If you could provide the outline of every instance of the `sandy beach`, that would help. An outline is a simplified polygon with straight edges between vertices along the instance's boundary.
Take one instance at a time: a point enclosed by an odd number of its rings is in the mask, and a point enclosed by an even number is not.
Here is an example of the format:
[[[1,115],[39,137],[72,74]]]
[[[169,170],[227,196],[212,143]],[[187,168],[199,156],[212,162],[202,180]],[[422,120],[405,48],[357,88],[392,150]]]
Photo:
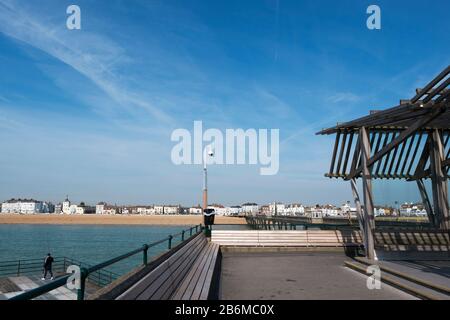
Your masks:
[[[181,215],[159,216],[121,215],[30,215],[8,214],[0,214],[0,224],[75,224],[98,225],[195,225],[203,222],[203,217],[199,215]],[[220,224],[245,224],[245,218],[230,217],[216,216],[215,223]]]

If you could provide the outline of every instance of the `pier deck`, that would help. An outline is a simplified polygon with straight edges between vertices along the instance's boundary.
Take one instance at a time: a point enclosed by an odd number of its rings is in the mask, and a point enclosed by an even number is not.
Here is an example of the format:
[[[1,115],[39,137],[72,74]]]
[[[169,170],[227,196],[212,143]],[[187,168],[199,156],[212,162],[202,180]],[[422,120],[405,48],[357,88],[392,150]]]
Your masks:
[[[375,300],[379,299],[388,300],[410,300],[416,298],[395,288],[383,283],[381,290],[368,290],[366,286],[367,277],[345,267],[344,262],[349,259],[344,254],[320,252],[308,253],[242,253],[224,252],[222,259],[222,265],[220,299],[227,300],[233,299],[256,300],[276,300],[280,299],[297,300],[323,299],[327,300],[342,299],[351,300],[366,299]]]
[[[22,293],[28,290],[36,288],[50,282],[50,280],[45,281],[41,280],[41,275],[26,275],[28,276],[8,277],[0,278],[0,300],[6,300],[17,295]],[[77,294],[76,290],[70,290],[66,287],[62,286],[34,299],[37,300],[77,300]],[[87,295],[91,294],[100,288],[90,283],[86,286]]]

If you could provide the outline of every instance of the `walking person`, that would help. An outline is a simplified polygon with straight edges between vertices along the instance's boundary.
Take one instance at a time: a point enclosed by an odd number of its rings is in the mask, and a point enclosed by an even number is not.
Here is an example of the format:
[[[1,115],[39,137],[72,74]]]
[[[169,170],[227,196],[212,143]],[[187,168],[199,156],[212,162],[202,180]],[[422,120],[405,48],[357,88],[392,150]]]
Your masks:
[[[48,254],[45,258],[43,267],[44,269],[44,274],[42,280],[46,280],[47,273],[49,273],[51,277],[51,281],[52,280],[54,279],[52,269],[52,264],[54,260],[50,253],[48,253]]]

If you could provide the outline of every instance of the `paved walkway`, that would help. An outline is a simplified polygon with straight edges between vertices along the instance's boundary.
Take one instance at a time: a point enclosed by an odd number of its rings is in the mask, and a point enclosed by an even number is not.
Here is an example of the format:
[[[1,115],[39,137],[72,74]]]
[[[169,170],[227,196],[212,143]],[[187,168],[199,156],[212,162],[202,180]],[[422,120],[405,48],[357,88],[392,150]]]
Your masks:
[[[223,253],[220,296],[224,300],[236,299],[251,300],[275,300],[279,299],[294,300],[309,300],[314,299],[333,300],[337,299],[354,300],[362,299],[379,300],[407,300],[416,298],[383,283],[380,290],[368,290],[366,284],[367,277],[344,266],[344,261],[349,260],[344,254],[338,253],[236,253],[227,252]]]
[[[15,277],[0,278],[0,300],[6,300],[12,297],[29,290],[41,286],[50,282],[50,280],[43,281],[40,276],[21,276]],[[69,290],[66,286],[62,286],[34,299],[35,300],[77,300],[77,294],[76,290]],[[86,295],[88,296],[100,288],[88,282],[86,284]]]
[[[39,276],[21,276],[19,277],[15,277],[3,278],[0,282],[2,284],[0,287],[0,300],[5,300],[24,292],[37,287],[46,284],[51,280],[42,281]],[[63,286],[35,299],[36,300],[76,300],[77,296],[76,292],[73,290],[69,290],[67,287]]]

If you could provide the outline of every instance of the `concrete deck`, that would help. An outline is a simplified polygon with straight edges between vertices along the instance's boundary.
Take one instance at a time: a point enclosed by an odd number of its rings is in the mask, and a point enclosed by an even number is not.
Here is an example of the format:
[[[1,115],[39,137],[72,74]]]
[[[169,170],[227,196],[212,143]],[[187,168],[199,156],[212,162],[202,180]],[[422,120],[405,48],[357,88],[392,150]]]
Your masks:
[[[18,277],[11,277],[3,279],[2,282],[7,282],[10,284],[9,289],[17,289],[12,292],[0,292],[0,300],[6,300],[12,297],[29,290],[45,284],[51,280],[42,281],[39,276],[20,276]],[[36,300],[76,300],[77,296],[76,292],[70,290],[64,286],[52,291],[35,299]]]
[[[379,261],[378,263],[382,266],[390,268],[425,281],[438,286],[442,286],[450,288],[450,261]]]
[[[222,260],[222,270],[220,287],[220,299],[227,300],[233,299],[254,300],[276,300],[280,299],[291,300],[334,300],[338,299],[353,300],[367,299],[372,300],[411,300],[416,298],[397,289],[383,283],[380,290],[368,290],[366,284],[367,277],[357,272],[344,267],[344,261],[349,260],[344,254],[320,252],[308,253],[246,253],[224,252]]]

